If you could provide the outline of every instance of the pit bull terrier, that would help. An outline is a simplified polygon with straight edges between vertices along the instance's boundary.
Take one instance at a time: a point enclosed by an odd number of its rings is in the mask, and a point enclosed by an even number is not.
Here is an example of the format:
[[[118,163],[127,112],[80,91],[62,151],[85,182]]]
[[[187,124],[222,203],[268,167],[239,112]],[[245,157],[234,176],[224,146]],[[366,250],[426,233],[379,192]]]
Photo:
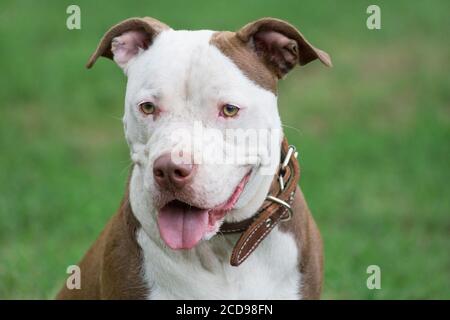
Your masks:
[[[265,18],[249,23],[236,32],[195,31],[175,30],[154,18],[130,18],[112,27],[104,36],[86,66],[91,68],[100,56],[112,59],[128,77],[123,122],[133,165],[120,208],[79,264],[81,272],[81,289],[62,288],[57,299],[320,299],[322,280],[322,244],[320,235],[298,185],[299,170],[294,149],[284,138],[277,108],[277,82],[297,65],[304,65],[317,59],[327,66],[332,66],[329,55],[311,45],[295,27],[284,21],[272,18]],[[222,142],[232,152],[246,145],[255,155],[241,162],[194,161],[196,149],[186,147],[184,137],[194,135],[193,122],[201,129],[212,129],[221,133],[231,130],[257,130],[271,133],[271,139],[259,139],[256,146],[243,142],[216,140],[212,145],[215,155],[222,153],[216,146]]]

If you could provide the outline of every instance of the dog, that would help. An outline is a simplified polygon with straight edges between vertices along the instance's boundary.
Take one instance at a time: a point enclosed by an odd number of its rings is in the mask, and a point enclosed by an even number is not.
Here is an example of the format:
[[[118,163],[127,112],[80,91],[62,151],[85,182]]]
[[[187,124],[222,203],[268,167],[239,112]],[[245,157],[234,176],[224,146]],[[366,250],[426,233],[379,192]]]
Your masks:
[[[110,221],[79,264],[81,275],[81,289],[70,289],[64,286],[57,295],[57,299],[320,299],[323,278],[323,252],[321,236],[298,185],[299,170],[293,147],[288,145],[284,138],[277,103],[277,82],[297,65],[304,65],[317,59],[327,66],[332,66],[328,53],[313,47],[295,27],[285,21],[272,18],[263,18],[246,25],[236,32],[196,31],[175,30],[152,17],[127,19],[112,27],[103,37],[86,65],[90,69],[101,55],[112,60],[123,70],[127,78],[123,123],[133,165],[120,208]],[[255,159],[242,163],[192,162],[194,151],[179,145],[184,136],[193,134],[194,121],[203,129],[213,129],[222,133],[229,129],[258,129],[272,132],[272,139],[258,143]],[[276,161],[276,165],[266,166],[269,152]],[[173,132],[183,132],[174,140]]]

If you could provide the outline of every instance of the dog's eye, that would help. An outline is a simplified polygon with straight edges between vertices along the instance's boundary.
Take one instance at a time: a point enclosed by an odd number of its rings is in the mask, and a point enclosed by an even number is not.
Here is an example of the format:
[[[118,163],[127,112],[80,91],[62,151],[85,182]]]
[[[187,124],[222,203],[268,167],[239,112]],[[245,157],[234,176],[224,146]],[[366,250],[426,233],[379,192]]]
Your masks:
[[[230,104],[226,104],[224,105],[223,106],[221,112],[224,117],[234,117],[239,112],[240,108],[234,105]]]
[[[154,113],[156,109],[156,106],[151,102],[141,102],[139,105],[140,111],[146,115],[149,115]]]

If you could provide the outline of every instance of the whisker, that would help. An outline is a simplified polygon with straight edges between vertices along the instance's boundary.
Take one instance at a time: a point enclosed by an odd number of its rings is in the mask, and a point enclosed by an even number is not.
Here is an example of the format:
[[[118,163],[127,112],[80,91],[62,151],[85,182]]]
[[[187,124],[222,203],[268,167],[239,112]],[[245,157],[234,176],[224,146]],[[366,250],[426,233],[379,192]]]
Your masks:
[[[131,167],[133,164],[133,162],[132,161],[128,161],[127,159],[127,164],[120,172],[121,175],[125,173],[125,171],[128,171],[129,172]]]
[[[303,132],[299,129],[295,127],[289,125],[283,124],[282,123],[282,127],[283,127],[294,130],[300,134],[303,135]]]
[[[121,122],[124,120],[120,117],[119,117],[112,115],[108,115],[109,117],[119,121]]]

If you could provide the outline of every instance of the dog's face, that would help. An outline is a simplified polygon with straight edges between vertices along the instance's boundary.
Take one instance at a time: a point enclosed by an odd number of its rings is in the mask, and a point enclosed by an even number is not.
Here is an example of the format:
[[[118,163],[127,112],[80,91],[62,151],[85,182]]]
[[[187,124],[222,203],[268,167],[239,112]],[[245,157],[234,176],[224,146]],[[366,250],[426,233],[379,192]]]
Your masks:
[[[281,124],[277,109],[276,82],[298,63],[305,64],[317,58],[329,66],[330,62],[327,54],[311,46],[295,28],[283,21],[272,19],[263,19],[247,25],[236,33],[205,31],[175,31],[157,20],[145,18],[127,20],[114,27],[106,34],[89,62],[90,67],[100,55],[111,58],[123,69],[128,78],[125,102],[124,128],[132,159],[140,175],[144,197],[153,209],[147,215],[155,215],[161,236],[167,245],[174,249],[192,248],[202,239],[208,239],[217,232],[224,219],[237,220],[251,216],[263,201],[278,165],[282,135]]]

